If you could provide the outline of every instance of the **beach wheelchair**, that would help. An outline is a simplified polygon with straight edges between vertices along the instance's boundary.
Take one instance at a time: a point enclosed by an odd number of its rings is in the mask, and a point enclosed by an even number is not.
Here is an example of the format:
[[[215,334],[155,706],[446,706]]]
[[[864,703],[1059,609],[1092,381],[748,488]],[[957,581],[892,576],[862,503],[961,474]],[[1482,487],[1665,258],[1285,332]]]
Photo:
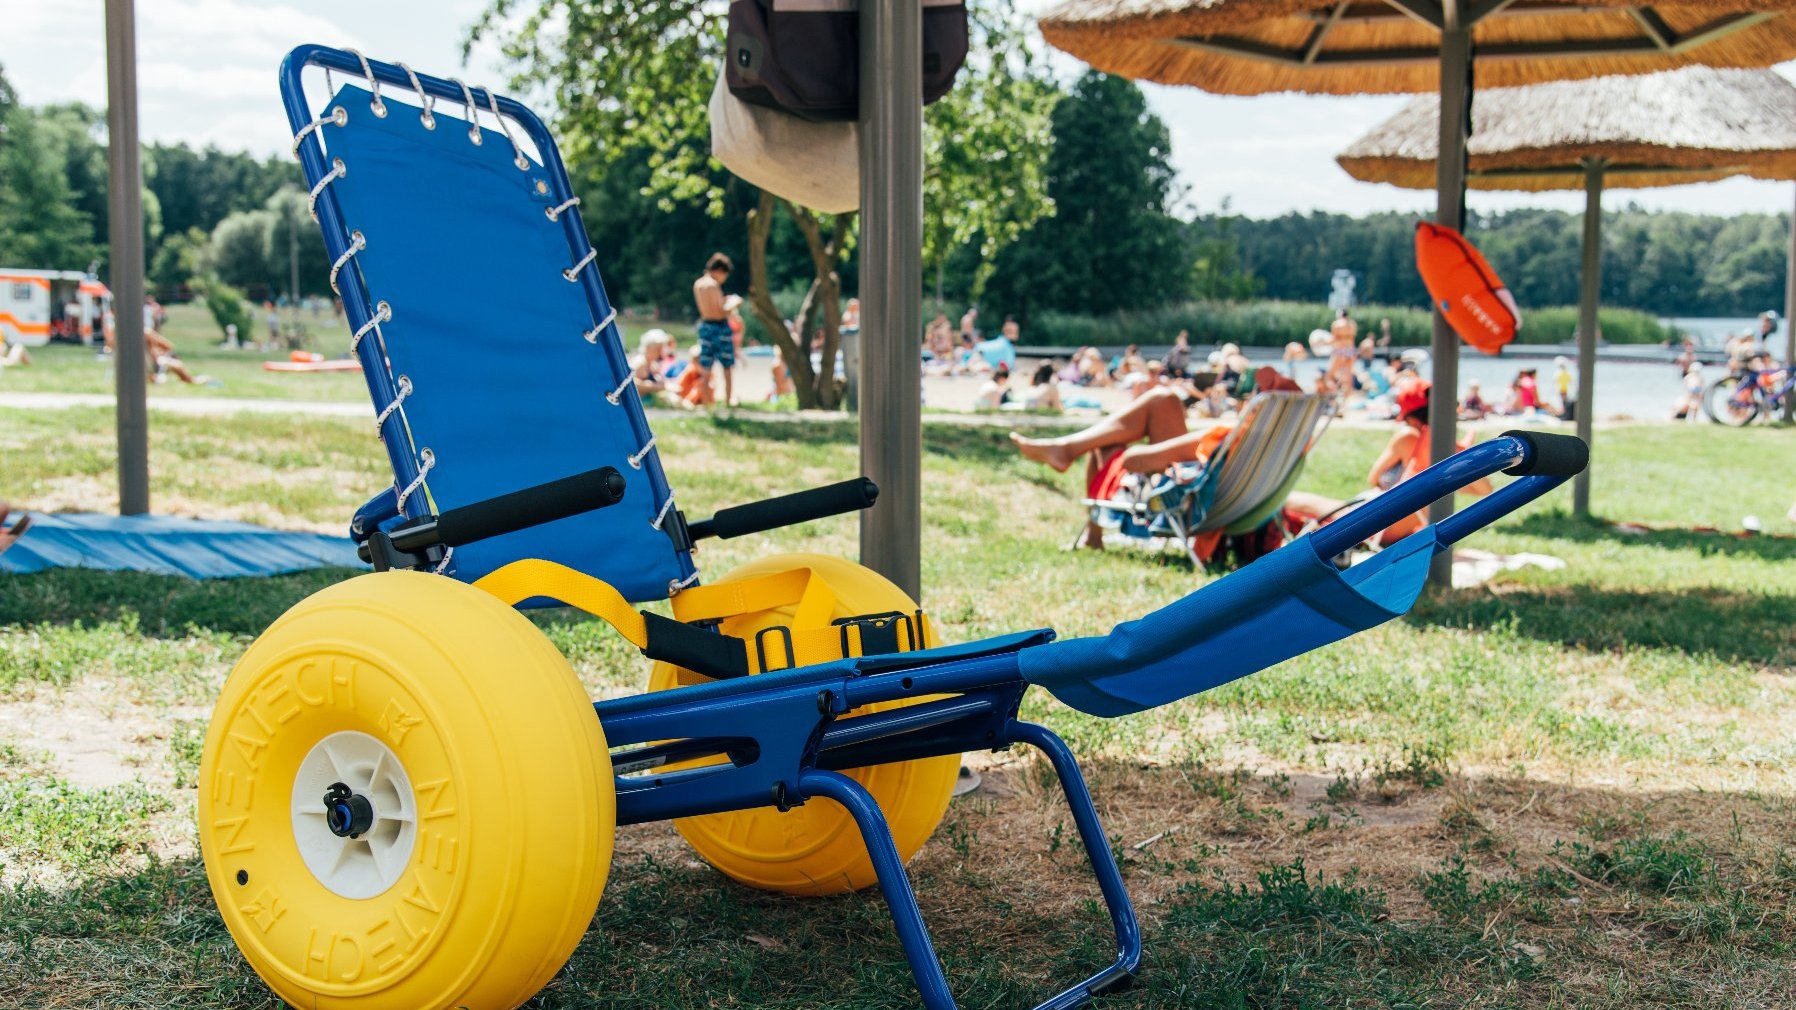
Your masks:
[[[668,487],[566,174],[544,125],[516,101],[346,51],[305,45],[282,66],[283,94],[396,483],[356,513],[352,528],[374,569],[300,601],[252,644],[228,678],[205,736],[198,824],[207,877],[222,917],[249,964],[288,1005],[341,1008],[509,1008],[526,1001],[560,970],[595,917],[618,825],[670,819],[703,858],[743,884],[796,894],[834,894],[878,883],[925,1007],[955,1006],[904,868],[944,814],[962,752],[1025,745],[1042,750],[1058,777],[1114,927],[1116,958],[1039,1005],[1069,1009],[1129,983],[1143,953],[1137,920],[1074,755],[1051,730],[1017,717],[1030,684],[1087,713],[1115,717],[1178,700],[1394,618],[1411,607],[1435,552],[1560,484],[1585,464],[1583,443],[1555,435],[1507,434],[1442,462],[1356,513],[1105,636],[1057,642],[1046,629],[945,646],[928,614],[887,580],[847,561],[808,555],[771,557],[701,584],[692,545],[866,507],[877,491],[862,479],[687,519]],[[592,703],[564,657],[518,608],[572,605],[606,620],[654,662],[648,693]],[[1324,560],[1399,516],[1498,469],[1521,476],[1498,492],[1345,572]],[[301,77],[309,67],[327,70],[324,102],[312,108]],[[633,606],[670,598],[671,619]],[[331,88],[330,71],[361,79]]]

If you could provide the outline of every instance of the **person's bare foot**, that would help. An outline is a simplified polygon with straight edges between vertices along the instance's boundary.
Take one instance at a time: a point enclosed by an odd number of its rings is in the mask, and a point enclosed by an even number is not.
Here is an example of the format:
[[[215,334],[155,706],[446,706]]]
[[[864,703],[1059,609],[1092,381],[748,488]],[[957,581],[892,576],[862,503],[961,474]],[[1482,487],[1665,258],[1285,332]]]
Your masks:
[[[1079,545],[1083,549],[1087,549],[1101,551],[1105,549],[1104,532],[1102,528],[1094,523],[1088,523],[1084,537]]]
[[[1024,458],[1050,466],[1058,472],[1066,472],[1073,460],[1072,455],[1066,446],[1057,440],[1045,439],[1029,439],[1012,430],[1009,434],[1010,439]]]

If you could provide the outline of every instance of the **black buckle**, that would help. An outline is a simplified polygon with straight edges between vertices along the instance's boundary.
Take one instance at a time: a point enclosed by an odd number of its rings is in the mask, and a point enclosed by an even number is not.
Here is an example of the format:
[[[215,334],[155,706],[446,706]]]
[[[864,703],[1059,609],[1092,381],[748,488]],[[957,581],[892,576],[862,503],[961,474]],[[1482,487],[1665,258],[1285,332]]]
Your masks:
[[[766,635],[777,632],[783,639],[786,663],[782,669],[791,669],[797,666],[792,633],[786,625],[776,625],[759,630],[754,637],[759,672],[770,672],[764,641]]]
[[[849,633],[849,627],[859,627],[862,656],[914,651],[917,647],[917,630],[910,615],[896,611],[838,619],[831,623],[840,628],[841,649],[844,657],[851,656]],[[904,630],[906,644],[901,647],[898,632],[901,624]]]

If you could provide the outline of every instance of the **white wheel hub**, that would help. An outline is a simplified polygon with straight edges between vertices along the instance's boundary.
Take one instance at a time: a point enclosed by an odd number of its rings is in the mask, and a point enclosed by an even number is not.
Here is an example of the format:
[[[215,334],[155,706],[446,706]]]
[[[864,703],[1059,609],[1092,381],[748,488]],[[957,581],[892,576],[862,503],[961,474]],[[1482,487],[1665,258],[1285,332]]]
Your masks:
[[[416,835],[417,802],[403,765],[388,745],[365,733],[344,730],[321,739],[304,758],[295,777],[291,807],[294,838],[305,865],[326,888],[345,899],[373,898],[392,886],[405,871],[411,859]],[[334,832],[324,796],[340,785],[358,798],[365,799],[373,817],[365,830],[345,838]]]

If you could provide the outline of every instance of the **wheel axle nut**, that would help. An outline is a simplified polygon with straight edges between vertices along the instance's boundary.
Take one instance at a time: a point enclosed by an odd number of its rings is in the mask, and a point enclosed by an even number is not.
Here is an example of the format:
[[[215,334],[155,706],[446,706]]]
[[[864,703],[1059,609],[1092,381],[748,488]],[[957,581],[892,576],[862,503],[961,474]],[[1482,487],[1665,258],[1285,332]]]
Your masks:
[[[352,792],[346,784],[339,782],[332,785],[326,792],[323,798],[329,830],[338,837],[356,839],[369,830],[374,820],[372,806],[364,796]]]

